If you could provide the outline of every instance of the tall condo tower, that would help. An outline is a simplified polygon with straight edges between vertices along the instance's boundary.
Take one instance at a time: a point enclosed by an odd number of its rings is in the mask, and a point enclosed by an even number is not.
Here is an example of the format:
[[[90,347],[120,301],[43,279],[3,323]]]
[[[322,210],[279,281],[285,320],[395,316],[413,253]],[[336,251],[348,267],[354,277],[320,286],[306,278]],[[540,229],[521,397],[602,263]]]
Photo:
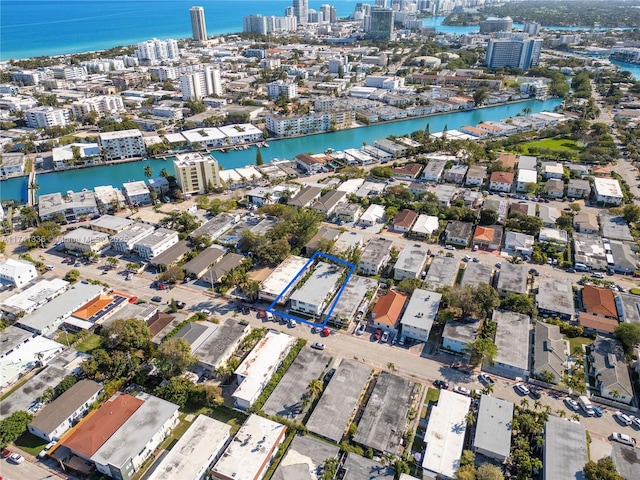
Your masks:
[[[190,13],[193,36],[193,39],[197,41],[203,41],[207,39],[206,26],[204,12],[204,8],[200,6],[195,6],[190,9]]]
[[[294,16],[296,17],[298,25],[307,24],[308,20],[308,0],[293,0],[293,4]]]

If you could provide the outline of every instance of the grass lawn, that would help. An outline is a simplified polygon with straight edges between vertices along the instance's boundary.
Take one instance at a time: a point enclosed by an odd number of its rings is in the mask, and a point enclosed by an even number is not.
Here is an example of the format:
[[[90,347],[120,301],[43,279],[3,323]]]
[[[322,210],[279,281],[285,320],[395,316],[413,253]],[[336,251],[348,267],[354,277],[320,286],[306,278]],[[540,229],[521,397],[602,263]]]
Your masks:
[[[565,340],[568,340],[570,344],[570,351],[572,355],[574,351],[577,347],[581,347],[583,345],[589,345],[593,344],[594,340],[589,338],[583,337],[569,338],[565,336]]]
[[[558,137],[554,138],[550,138],[537,140],[521,144],[524,152],[529,153],[529,147],[536,147],[542,149],[546,149],[561,152],[561,151],[578,153],[582,150],[573,139],[563,137]]]
[[[95,334],[91,334],[84,340],[75,347],[78,350],[85,353],[90,353],[94,350],[101,347],[102,343],[102,336]]]
[[[183,413],[179,415],[180,422],[176,428],[172,431],[171,435],[166,438],[161,444],[158,448],[165,449],[169,449],[183,436],[187,429],[191,426],[192,422],[187,422],[184,418],[188,415]]]
[[[438,389],[432,388],[428,388],[427,394],[425,399],[427,403],[437,403],[437,402],[439,398],[440,391]]]
[[[221,406],[209,411],[208,415],[213,418],[220,421],[228,424],[232,427],[231,432],[232,435],[236,435],[235,434],[246,420],[247,416],[230,408],[223,406]]]
[[[18,437],[14,443],[17,447],[34,456],[37,456],[40,451],[48,444],[48,442],[34,435],[27,431],[25,431]]]

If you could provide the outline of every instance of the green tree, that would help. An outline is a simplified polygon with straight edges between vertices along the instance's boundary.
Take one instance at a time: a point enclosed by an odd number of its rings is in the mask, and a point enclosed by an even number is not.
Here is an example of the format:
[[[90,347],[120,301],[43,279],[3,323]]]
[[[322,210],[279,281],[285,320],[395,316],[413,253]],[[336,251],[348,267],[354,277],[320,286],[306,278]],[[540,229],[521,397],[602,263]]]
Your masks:
[[[497,347],[491,338],[478,338],[465,346],[465,351],[470,353],[472,362],[477,365],[481,364],[486,359],[492,364],[497,355]]]
[[[163,399],[176,404],[183,408],[187,403],[193,391],[194,387],[193,383],[189,380],[183,377],[175,376],[168,379],[165,384],[155,389],[154,394]]]
[[[172,377],[184,373],[189,366],[197,363],[197,358],[191,352],[191,348],[188,342],[183,338],[173,337],[159,345],[156,355],[156,365],[166,377]]]
[[[79,279],[80,275],[80,271],[76,269],[72,269],[67,272],[63,278],[66,281],[71,282],[69,283],[74,283]]]
[[[500,468],[494,465],[488,463],[484,463],[476,470],[476,480],[504,480],[504,477]]]
[[[326,459],[322,467],[322,473],[321,480],[334,480],[336,476],[339,464],[339,460],[335,457],[330,458]]]
[[[480,211],[479,221],[480,225],[485,225],[485,226],[497,224],[499,216],[496,210],[492,209],[484,209]]]
[[[481,87],[476,89],[473,95],[473,99],[474,103],[475,106],[479,106],[485,103],[487,99],[488,95],[488,89],[485,87]]]
[[[415,289],[423,287],[423,282],[416,278],[407,278],[402,280],[398,283],[397,288],[400,292],[410,295],[414,292]]]
[[[15,441],[27,428],[33,417],[33,416],[24,411],[16,411],[8,417],[0,421],[0,446],[3,447]]]
[[[166,178],[170,176],[166,168],[162,168],[164,169],[161,169],[160,174],[161,177]]]
[[[184,270],[179,265],[174,265],[169,267],[160,275],[160,279],[164,282],[173,284],[181,282],[185,277]]]
[[[153,174],[153,170],[151,166],[148,165],[144,167],[144,174],[147,178],[151,178]]]
[[[626,322],[619,325],[615,330],[615,336],[621,343],[626,354],[629,355],[633,352],[633,347],[640,344],[640,324],[635,322]]]
[[[468,465],[473,465],[475,462],[475,454],[473,451],[469,450],[463,450],[461,458],[460,463],[461,466]]]
[[[257,166],[263,165],[263,160],[260,148],[257,148],[256,157],[255,161]]]
[[[55,390],[57,395],[59,396],[74,385],[77,381],[78,380],[76,376],[74,375],[66,375],[61,382],[57,385]]]
[[[463,466],[462,466],[456,471],[455,478],[457,480],[475,480],[476,476],[476,467],[472,464],[468,464]]]
[[[323,383],[321,380],[317,379],[312,379],[309,383],[307,389],[307,395],[312,398],[318,397],[322,392],[323,390]]]
[[[501,301],[500,308],[502,309],[534,317],[537,315],[537,309],[534,300],[530,295],[511,293]]]
[[[115,268],[119,264],[119,260],[117,258],[113,257],[109,257],[106,259],[106,263],[111,267]]]
[[[133,318],[129,319],[117,319],[112,322],[101,331],[104,338],[104,345],[108,348],[126,351],[146,347],[152,336],[147,324],[142,320]]]
[[[31,206],[23,206],[20,211],[20,218],[23,224],[28,227],[36,223],[38,219],[38,215],[35,208]]]
[[[600,459],[596,462],[590,461],[584,466],[583,471],[587,480],[625,480],[622,476],[618,474],[615,465],[610,457]]]
[[[633,204],[629,204],[624,206],[623,211],[623,216],[628,223],[637,223],[640,219],[640,206]]]

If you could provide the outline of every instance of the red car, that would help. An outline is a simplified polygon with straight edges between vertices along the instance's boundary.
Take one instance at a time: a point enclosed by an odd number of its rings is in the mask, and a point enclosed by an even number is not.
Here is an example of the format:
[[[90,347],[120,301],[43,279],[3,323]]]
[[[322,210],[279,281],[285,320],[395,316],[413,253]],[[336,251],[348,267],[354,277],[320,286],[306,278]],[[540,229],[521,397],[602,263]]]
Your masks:
[[[326,337],[330,336],[330,331],[329,329],[325,327],[322,331],[322,336]]]
[[[382,334],[382,330],[379,328],[377,328],[374,333],[374,338],[376,341],[380,340]]]
[[[137,302],[139,298],[136,296],[132,296],[134,297],[130,297],[128,301],[129,303],[133,304]]]
[[[10,456],[11,455],[11,451],[8,449],[3,447],[3,448],[0,449],[0,455],[2,458],[6,458]]]

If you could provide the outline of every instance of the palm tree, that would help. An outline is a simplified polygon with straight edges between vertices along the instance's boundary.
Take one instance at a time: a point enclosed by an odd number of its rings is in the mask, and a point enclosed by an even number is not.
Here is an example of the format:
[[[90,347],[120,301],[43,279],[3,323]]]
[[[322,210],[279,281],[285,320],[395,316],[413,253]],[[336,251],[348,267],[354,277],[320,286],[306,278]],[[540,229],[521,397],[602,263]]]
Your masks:
[[[467,425],[471,426],[475,424],[476,422],[476,417],[472,411],[469,411],[465,416],[465,418]]]
[[[309,397],[313,398],[318,396],[322,393],[323,389],[323,382],[318,379],[312,379],[309,383],[309,384],[307,388],[307,393]]]
[[[151,178],[153,174],[153,170],[151,166],[148,165],[144,167],[144,174],[147,178]]]
[[[542,404],[540,400],[535,400],[534,403],[534,409],[537,410],[541,408],[542,406]]]
[[[486,385],[485,385],[481,392],[484,395],[489,395],[492,393],[493,393],[494,388],[492,384],[488,384]]]
[[[580,418],[581,417],[577,414],[573,414],[571,418],[573,420],[579,422]]]
[[[387,365],[387,369],[391,371],[394,371],[395,369],[395,364],[392,362],[388,362]]]
[[[170,176],[166,168],[163,168],[160,172],[160,176],[166,178]]]
[[[530,108],[526,107],[523,110],[523,114],[526,116],[530,115],[532,111],[531,110]]]
[[[552,411],[552,407],[549,405],[545,405],[543,409],[545,413],[549,415]]]
[[[520,405],[524,408],[528,408],[529,406],[529,402],[527,398],[523,398],[520,403]]]
[[[556,414],[561,418],[565,418],[566,416],[566,411],[564,409],[560,409],[556,411]]]
[[[616,400],[620,398],[621,396],[620,392],[617,390],[612,390],[610,393],[611,397]]]

